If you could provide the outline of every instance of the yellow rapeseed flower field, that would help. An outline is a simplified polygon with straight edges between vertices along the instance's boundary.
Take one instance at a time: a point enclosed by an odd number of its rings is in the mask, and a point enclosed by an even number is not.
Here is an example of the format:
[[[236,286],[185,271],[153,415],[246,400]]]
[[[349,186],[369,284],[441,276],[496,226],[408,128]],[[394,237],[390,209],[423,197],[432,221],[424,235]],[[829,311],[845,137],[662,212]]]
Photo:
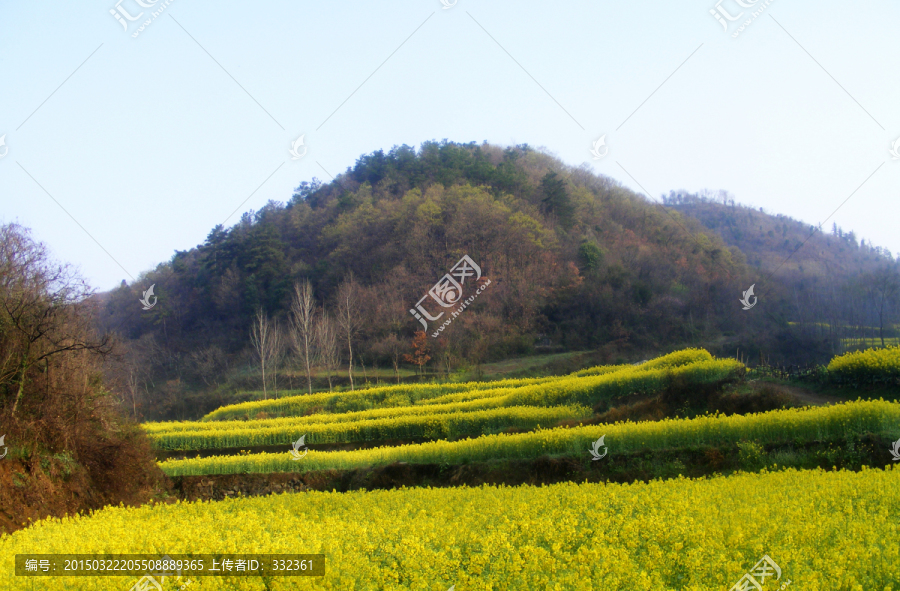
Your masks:
[[[212,421],[181,421],[147,422],[140,424],[149,435],[157,435],[166,433],[212,431],[220,430],[279,427],[289,425],[300,425],[358,421],[405,416],[416,416],[488,409],[503,406],[506,394],[463,402],[427,405],[412,405],[408,406],[376,408],[368,410],[342,413],[317,413],[305,416],[289,416],[267,419]]]
[[[327,403],[334,407],[377,403],[378,408],[352,412],[320,412],[310,416],[242,421],[207,421],[153,423],[143,426],[159,449],[182,450],[287,444],[306,432],[309,444],[349,442],[418,437],[447,438],[501,431],[511,427],[530,429],[538,425],[553,425],[561,420],[586,418],[591,414],[583,405],[592,405],[616,395],[658,392],[672,377],[680,377],[692,383],[707,383],[735,376],[744,367],[736,361],[727,359],[715,360],[704,350],[686,350],[667,355],[639,366],[606,366],[610,371],[577,377],[566,376],[546,382],[521,384],[516,387],[482,388],[480,383],[473,383],[471,390],[445,394],[429,400],[424,397],[439,394],[444,390],[429,387],[417,392],[404,386],[405,397],[418,396],[417,404],[396,407],[390,387],[351,393],[306,396],[307,400],[285,400],[279,413],[287,415],[290,408],[316,409],[316,404]],[[273,408],[274,400],[237,406],[241,408]],[[379,405],[387,401],[392,401],[386,408]]]
[[[318,553],[326,555],[326,575],[315,578],[200,577],[188,589],[251,591],[397,591],[401,590],[458,591],[664,591],[727,591],[766,554],[781,567],[780,581],[765,580],[764,590],[773,590],[790,580],[787,588],[802,591],[897,591],[900,587],[900,467],[885,470],[865,469],[860,472],[782,471],[620,485],[566,483],[549,486],[424,489],[339,493],[312,492],[211,502],[182,503],[135,508],[109,507],[87,517],[46,520],[0,539],[1,589],[13,591],[127,591],[137,579],[125,577],[24,578],[11,576],[16,553]],[[178,588],[169,578],[166,590]]]
[[[402,406],[456,392],[480,390],[491,390],[539,384],[559,379],[559,375],[547,377],[499,380],[492,382],[475,382],[432,384],[419,384],[384,386],[341,392],[318,392],[311,395],[304,394],[266,400],[255,400],[220,407],[204,416],[202,420],[228,420],[252,417],[261,412],[279,416],[297,416],[309,411],[350,412],[365,410],[381,406]]]
[[[448,439],[467,435],[476,436],[486,432],[497,432],[511,427],[530,429],[541,424],[553,424],[566,419],[588,419],[592,414],[591,409],[582,406],[532,407],[521,406],[416,415],[409,415],[344,422],[322,423],[287,423],[265,427],[255,425],[250,427],[195,431],[178,431],[150,434],[156,449],[184,450],[211,449],[233,447],[288,444],[305,433],[307,444],[371,441],[389,439],[424,437],[435,439]]]
[[[682,369],[689,365],[705,368],[691,377],[711,376],[735,370],[743,365],[731,360],[715,360],[705,349],[683,349],[635,366],[631,365],[599,366],[576,372],[567,376],[553,376],[537,378],[508,379],[490,382],[477,382],[383,386],[347,392],[323,392],[307,395],[292,396],[271,400],[255,400],[221,407],[203,417],[204,421],[252,418],[261,412],[278,416],[298,416],[308,412],[321,412],[342,413],[368,410],[373,408],[394,407],[418,404],[456,402],[484,397],[492,397],[510,393],[516,389],[531,386],[529,392],[540,392],[543,385],[565,383],[570,390],[573,385],[592,383],[572,378],[593,377],[616,374],[622,384],[636,379],[645,387],[658,387],[667,369]],[[641,372],[651,372],[657,369],[656,377],[638,376]],[[618,393],[610,389],[608,393]]]
[[[833,381],[855,385],[871,383],[896,383],[900,378],[900,345],[886,348],[852,352],[834,357],[827,366],[828,375]]]
[[[455,441],[435,441],[414,445],[392,446],[346,451],[309,451],[302,461],[292,461],[287,445],[284,452],[169,460],[160,463],[160,468],[169,476],[305,471],[329,469],[348,469],[389,464],[395,462],[458,464],[503,459],[529,459],[548,454],[587,455],[591,442],[604,435],[611,455],[641,450],[706,445],[726,445],[748,440],[764,443],[826,441],[868,433],[893,438],[900,437],[900,404],[881,400],[859,401],[824,407],[796,408],[746,415],[716,416],[708,415],[695,418],[548,429],[519,434],[499,434]]]

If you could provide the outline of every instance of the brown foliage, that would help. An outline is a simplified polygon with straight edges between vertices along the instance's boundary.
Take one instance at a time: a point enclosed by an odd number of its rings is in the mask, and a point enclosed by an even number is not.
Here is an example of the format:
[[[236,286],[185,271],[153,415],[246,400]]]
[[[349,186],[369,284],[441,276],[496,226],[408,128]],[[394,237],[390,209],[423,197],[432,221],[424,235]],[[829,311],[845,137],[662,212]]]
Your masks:
[[[32,241],[27,230],[13,224],[0,226],[0,422],[9,452],[3,460],[2,480],[16,492],[0,496],[0,513],[4,528],[20,527],[24,516],[38,517],[100,507],[109,503],[136,503],[147,499],[161,480],[148,439],[138,426],[117,416],[115,397],[106,390],[100,378],[101,360],[112,352],[112,340],[92,331],[94,309],[88,302],[89,290],[70,268],[51,262],[43,245]]]
[[[404,354],[404,360],[410,363],[413,363],[418,366],[420,375],[424,366],[431,358],[428,354],[429,350],[426,333],[421,330],[416,332],[415,336],[411,344],[412,354]]]

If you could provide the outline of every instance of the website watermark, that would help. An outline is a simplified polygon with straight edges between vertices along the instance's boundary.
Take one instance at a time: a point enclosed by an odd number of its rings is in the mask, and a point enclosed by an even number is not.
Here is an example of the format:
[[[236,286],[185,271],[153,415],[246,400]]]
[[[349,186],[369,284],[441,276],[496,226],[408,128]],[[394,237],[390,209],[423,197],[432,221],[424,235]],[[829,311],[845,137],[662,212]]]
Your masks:
[[[150,11],[150,18],[145,19],[131,35],[133,39],[137,37],[144,31],[144,29],[154,22],[174,0],[133,0],[140,8],[155,9]],[[128,33],[130,24],[139,21],[146,13],[146,11],[141,11],[134,14],[135,10],[132,7],[131,11],[121,5],[125,0],[118,0],[113,9],[108,10],[123,27],[123,30]]]
[[[752,9],[750,12],[750,18],[744,20],[731,35],[732,38],[736,38],[761,15],[764,11],[774,0],[733,0],[740,8]],[[713,9],[708,10],[723,27],[723,30],[727,33],[730,27],[730,24],[739,21],[748,11],[739,11],[735,14],[722,5],[725,0],[718,0]]]
[[[292,456],[292,460],[296,461],[301,459],[306,456],[308,452],[308,448],[304,450],[302,456],[299,452],[299,449],[305,445],[305,434],[296,441],[292,442],[292,450],[289,451]]]
[[[892,160],[900,160],[900,137],[898,137],[892,144],[889,152],[892,156]],[[4,138],[0,137],[0,145],[2,145],[2,139]]]
[[[428,324],[426,320],[435,322],[444,316],[445,312],[433,315],[423,306],[423,302],[430,297],[440,306],[444,308],[456,308],[449,312],[449,317],[432,333],[431,337],[436,337],[476,299],[492,282],[488,279],[475,290],[474,294],[463,300],[463,286],[468,278],[478,282],[481,278],[481,268],[468,255],[464,255],[416,304],[414,309],[410,309],[410,313],[423,325],[425,332],[429,330]]]
[[[599,439],[592,443],[592,447],[589,451],[592,456],[592,461],[599,460],[606,456],[608,452],[608,448],[604,445],[605,434],[599,438]],[[603,454],[600,456],[599,452],[600,447],[603,447]]]
[[[594,160],[598,160],[601,159],[607,155],[609,150],[605,143],[606,134],[602,135],[596,141],[592,142],[592,148],[589,150],[592,155]]]
[[[144,291],[141,299],[139,300],[142,305],[143,303],[143,310],[149,310],[155,306],[157,302],[157,298],[154,294],[153,289],[154,291],[155,284],[152,284],[148,290]],[[150,300],[151,296],[154,302],[150,303]]]
[[[163,571],[153,572],[142,577],[128,590],[131,591],[162,591],[165,581],[167,577],[172,578],[176,581],[181,581],[182,577],[182,573],[181,568],[174,569],[181,563],[166,555],[156,562],[157,567],[162,567]],[[190,585],[192,581],[188,580],[176,588],[180,590],[184,590]],[[165,572],[172,568],[174,572]]]
[[[289,151],[292,160],[298,160],[305,156],[307,152],[307,148],[304,143],[305,134],[301,134],[291,145],[291,149]],[[302,147],[302,152],[298,151]]]
[[[783,573],[781,569],[767,554],[762,559],[732,587],[729,591],[749,591],[754,589],[762,591],[767,578],[773,577],[775,581],[779,581]],[[779,587],[785,590],[792,580],[788,580]]]
[[[749,289],[743,292],[743,297],[738,301],[744,306],[742,310],[748,310],[755,306],[758,300],[758,299],[754,294],[754,290],[755,284],[752,284]],[[753,298],[753,302],[751,304],[749,301],[750,296]]]
[[[163,576],[159,581],[154,577],[150,575],[145,575],[128,590],[131,591],[163,591],[163,586],[162,585],[165,579]],[[187,580],[175,589],[182,591],[188,588],[192,584],[192,580]],[[180,580],[180,576],[175,579]]]

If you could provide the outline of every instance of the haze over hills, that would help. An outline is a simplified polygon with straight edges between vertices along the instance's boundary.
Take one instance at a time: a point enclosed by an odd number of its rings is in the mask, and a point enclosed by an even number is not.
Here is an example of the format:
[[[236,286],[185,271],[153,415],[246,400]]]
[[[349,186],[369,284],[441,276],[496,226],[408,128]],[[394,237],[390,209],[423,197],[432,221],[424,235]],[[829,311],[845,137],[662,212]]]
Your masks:
[[[575,168],[525,145],[510,147],[444,142],[425,142],[419,151],[407,146],[365,155],[330,183],[302,183],[287,203],[270,202],[259,211],[246,213],[232,228],[214,227],[202,246],[180,252],[135,282],[103,295],[103,326],[121,334],[131,344],[132,364],[140,365],[149,396],[162,414],[188,392],[228,388],[231,377],[251,363],[249,329],[258,310],[287,327],[294,283],[310,280],[319,309],[337,312],[337,296],[351,284],[358,315],[350,341],[356,365],[390,367],[401,363],[421,325],[409,311],[463,255],[467,254],[491,283],[477,299],[437,337],[427,337],[431,366],[448,370],[541,351],[599,350],[603,362],[637,358],[687,345],[701,345],[720,355],[733,355],[737,348],[755,358],[761,354],[775,361],[795,363],[820,362],[842,349],[841,339],[852,336],[894,337],[898,308],[896,282],[899,267],[888,252],[863,243],[835,227],[829,236],[806,224],[741,206],[725,198],[672,192],[661,205],[585,168]],[[152,283],[159,305],[143,311],[137,301]],[[752,284],[759,304],[745,311],[739,300]],[[344,336],[343,363],[348,361],[349,347]]]

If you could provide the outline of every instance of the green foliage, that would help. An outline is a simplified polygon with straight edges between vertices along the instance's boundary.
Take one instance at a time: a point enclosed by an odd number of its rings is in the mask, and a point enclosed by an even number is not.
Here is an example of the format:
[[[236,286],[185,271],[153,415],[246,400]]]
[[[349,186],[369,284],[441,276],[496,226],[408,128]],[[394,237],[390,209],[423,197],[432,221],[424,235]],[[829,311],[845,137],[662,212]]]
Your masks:
[[[570,198],[566,184],[564,179],[559,177],[558,172],[550,171],[541,179],[540,190],[542,197],[541,203],[544,212],[552,214],[556,216],[562,226],[567,229],[571,227],[573,223],[573,217],[575,210]]]
[[[578,253],[582,268],[588,271],[592,271],[598,268],[603,263],[603,250],[593,241],[584,240],[579,247]]]
[[[749,469],[755,469],[763,465],[765,454],[764,448],[758,443],[754,441],[742,441],[737,444],[739,451],[739,460],[742,466]]]

